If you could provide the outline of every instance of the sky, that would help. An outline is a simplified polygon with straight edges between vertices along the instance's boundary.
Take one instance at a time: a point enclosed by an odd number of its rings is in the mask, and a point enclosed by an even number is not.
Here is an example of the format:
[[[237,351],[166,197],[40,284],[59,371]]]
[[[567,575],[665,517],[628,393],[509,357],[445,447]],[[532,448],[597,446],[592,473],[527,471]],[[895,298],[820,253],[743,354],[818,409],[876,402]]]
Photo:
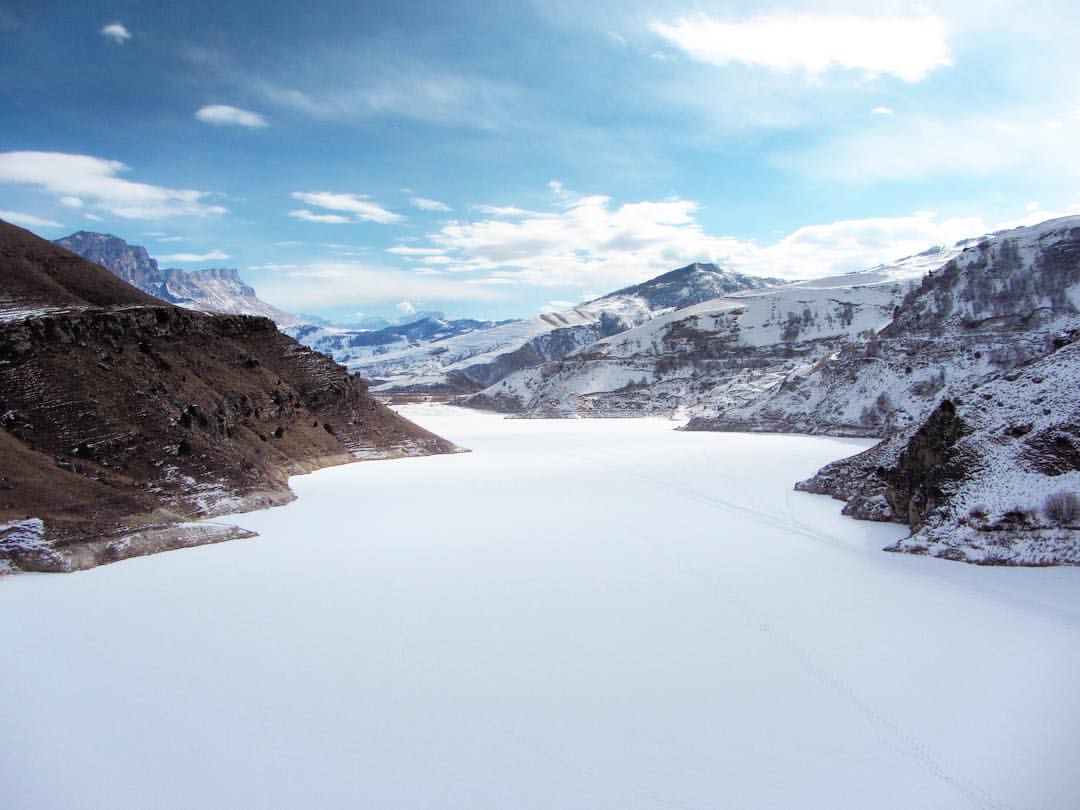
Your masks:
[[[287,310],[344,319],[436,309],[454,316],[505,318],[565,307],[695,261],[710,261],[739,271],[785,278],[805,278],[860,269],[994,229],[1080,212],[1080,48],[1080,5],[1074,2],[812,3],[569,0],[465,1],[184,2],[0,0],[0,217],[53,239],[81,229],[106,232],[144,246],[167,267],[236,266],[263,298]]]

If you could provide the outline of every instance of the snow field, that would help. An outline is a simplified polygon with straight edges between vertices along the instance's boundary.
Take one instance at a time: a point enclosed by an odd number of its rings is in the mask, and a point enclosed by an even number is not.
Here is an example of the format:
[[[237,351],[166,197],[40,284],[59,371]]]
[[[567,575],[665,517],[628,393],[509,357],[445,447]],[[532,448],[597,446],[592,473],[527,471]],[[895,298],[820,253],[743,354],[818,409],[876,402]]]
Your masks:
[[[1080,748],[1080,571],[1073,569],[989,569],[880,552],[906,530],[841,518],[836,501],[791,491],[792,483],[867,442],[790,436],[678,433],[664,420],[525,421],[436,406],[403,408],[408,417],[474,451],[470,454],[349,465],[293,479],[296,503],[236,518],[262,537],[133,560],[75,575],[20,575],[0,580],[0,684],[8,698],[0,731],[0,778],[6,808],[657,808],[852,808],[1069,807],[1080,787],[1075,761]]]

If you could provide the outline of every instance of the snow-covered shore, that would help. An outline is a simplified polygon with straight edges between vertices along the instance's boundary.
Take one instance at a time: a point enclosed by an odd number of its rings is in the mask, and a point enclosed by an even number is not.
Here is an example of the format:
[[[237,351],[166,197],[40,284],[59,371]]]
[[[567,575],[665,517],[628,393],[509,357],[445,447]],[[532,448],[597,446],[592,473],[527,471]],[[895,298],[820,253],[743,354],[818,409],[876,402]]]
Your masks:
[[[0,779],[6,808],[458,808],[1068,807],[1080,790],[1075,760],[1080,747],[1080,569],[989,569],[879,552],[906,529],[842,518],[836,500],[791,491],[792,482],[869,442],[792,436],[682,433],[662,420],[520,421],[439,406],[413,406],[404,414],[474,453],[330,468],[290,482],[300,498],[286,507],[237,517],[258,539],[168,553],[63,576],[29,575],[0,579],[0,681],[7,699],[0,731]]]

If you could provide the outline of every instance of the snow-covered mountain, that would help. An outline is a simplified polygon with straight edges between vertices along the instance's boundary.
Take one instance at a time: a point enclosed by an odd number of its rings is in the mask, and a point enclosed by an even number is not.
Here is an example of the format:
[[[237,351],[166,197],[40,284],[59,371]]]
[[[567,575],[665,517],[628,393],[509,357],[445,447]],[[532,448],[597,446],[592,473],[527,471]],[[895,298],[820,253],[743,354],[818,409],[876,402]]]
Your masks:
[[[280,327],[299,325],[303,319],[283,311],[259,299],[254,289],[242,281],[237,270],[230,268],[214,268],[190,271],[174,268],[161,268],[142,246],[129,244],[117,236],[81,231],[54,241],[58,245],[103,267],[137,288],[164,301],[188,308],[210,313],[256,315],[270,318]]]
[[[446,319],[441,312],[430,312],[393,323],[383,318],[374,325],[341,325],[330,323],[308,323],[287,327],[284,331],[298,341],[347,365],[357,366],[379,356],[404,352],[432,343],[479,330],[485,330],[506,324],[512,321],[484,321],[469,319]]]
[[[727,296],[665,315],[555,362],[519,371],[461,403],[527,415],[621,415],[669,413],[692,416],[691,429],[770,430],[874,436],[918,422],[937,403],[946,387],[1011,367],[1047,352],[1055,333],[1077,321],[1080,264],[1072,254],[1080,244],[1080,218],[1067,218],[930,251],[868,271]]]
[[[546,313],[527,319],[505,322],[433,321],[431,337],[403,335],[391,330],[365,337],[354,333],[341,337],[335,346],[331,332],[295,331],[297,339],[309,345],[330,350],[335,359],[374,382],[374,390],[384,392],[471,392],[486,387],[518,370],[568,356],[605,337],[621,333],[661,315],[728,293],[780,284],[779,280],[754,277],[728,271],[709,264],[692,264],[564,311]]]

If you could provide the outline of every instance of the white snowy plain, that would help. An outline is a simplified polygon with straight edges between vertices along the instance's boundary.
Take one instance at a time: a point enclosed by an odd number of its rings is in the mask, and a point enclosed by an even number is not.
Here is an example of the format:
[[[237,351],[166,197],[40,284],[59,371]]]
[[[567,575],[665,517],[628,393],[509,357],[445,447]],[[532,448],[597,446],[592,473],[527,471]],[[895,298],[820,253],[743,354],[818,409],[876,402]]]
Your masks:
[[[21,575],[0,579],[0,803],[6,810],[192,808],[848,808],[1075,808],[1080,784],[1080,569],[991,569],[879,551],[905,529],[844,519],[835,500],[791,491],[792,483],[866,442],[789,436],[679,433],[663,420],[516,421],[444,407],[415,406],[406,415],[474,451],[470,454],[356,464],[293,479],[298,502],[235,519],[262,537],[137,559],[70,575]]]

